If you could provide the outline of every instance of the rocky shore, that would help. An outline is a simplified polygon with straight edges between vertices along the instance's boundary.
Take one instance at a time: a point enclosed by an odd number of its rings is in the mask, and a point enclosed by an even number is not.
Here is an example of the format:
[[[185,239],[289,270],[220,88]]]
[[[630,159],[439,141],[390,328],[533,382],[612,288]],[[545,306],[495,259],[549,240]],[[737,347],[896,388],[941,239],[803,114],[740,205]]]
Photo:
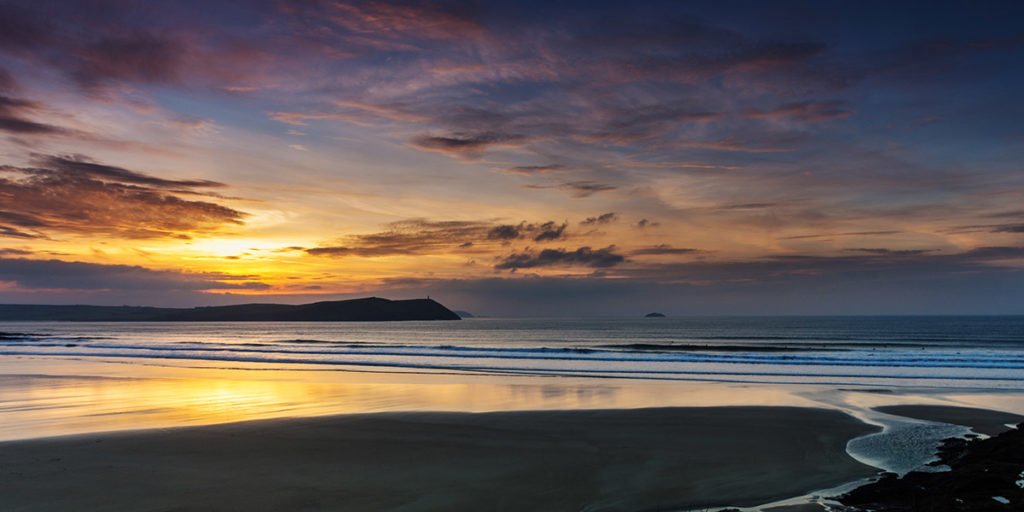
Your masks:
[[[907,512],[982,511],[1003,512],[1024,510],[1024,422],[1015,428],[987,439],[949,439],[941,447],[938,454],[939,460],[932,464],[949,466],[950,470],[942,472],[912,472],[901,478],[894,474],[886,474],[878,481],[858,488],[836,499],[847,507],[848,512],[870,511],[875,512]]]

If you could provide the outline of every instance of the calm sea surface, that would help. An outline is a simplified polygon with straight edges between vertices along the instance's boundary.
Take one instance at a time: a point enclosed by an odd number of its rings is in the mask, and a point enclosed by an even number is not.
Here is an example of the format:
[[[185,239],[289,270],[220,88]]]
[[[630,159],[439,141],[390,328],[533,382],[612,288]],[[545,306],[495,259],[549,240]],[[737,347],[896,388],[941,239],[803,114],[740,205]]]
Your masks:
[[[471,319],[448,322],[340,323],[92,323],[46,322],[0,323],[0,358],[111,360],[132,363],[183,366],[214,362],[228,368],[260,363],[262,369],[284,369],[314,366],[326,371],[433,372],[479,375],[517,375],[758,383],[935,387],[955,389],[1024,390],[1024,317],[715,317],[707,318],[615,319]]]

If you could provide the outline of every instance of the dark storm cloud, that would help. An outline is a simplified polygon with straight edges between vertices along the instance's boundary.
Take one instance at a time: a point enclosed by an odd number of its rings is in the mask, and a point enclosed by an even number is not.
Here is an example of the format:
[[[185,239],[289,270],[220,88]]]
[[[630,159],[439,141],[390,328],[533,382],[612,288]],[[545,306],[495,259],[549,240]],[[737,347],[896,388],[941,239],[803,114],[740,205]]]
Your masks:
[[[258,290],[269,288],[267,284],[256,281],[254,276],[234,276],[206,273],[189,273],[148,269],[140,266],[98,264],[82,262],[71,262],[55,260],[5,259],[0,258],[0,281],[13,282],[19,289],[108,290]]]
[[[83,156],[35,156],[36,167],[0,166],[0,225],[3,235],[24,238],[41,237],[50,232],[70,232],[106,235],[131,238],[183,237],[194,231],[211,231],[225,226],[241,224],[245,213],[213,202],[183,199],[180,194],[203,196],[202,188],[223,186],[219,183],[202,180],[170,180],[118,167],[101,164]]]
[[[604,248],[594,249],[587,247],[581,247],[575,250],[557,249],[544,249],[538,252],[530,250],[505,256],[493,268],[500,270],[513,270],[540,267],[568,267],[577,266],[597,268],[609,268],[624,262],[625,257],[615,252],[615,246],[609,246]]]

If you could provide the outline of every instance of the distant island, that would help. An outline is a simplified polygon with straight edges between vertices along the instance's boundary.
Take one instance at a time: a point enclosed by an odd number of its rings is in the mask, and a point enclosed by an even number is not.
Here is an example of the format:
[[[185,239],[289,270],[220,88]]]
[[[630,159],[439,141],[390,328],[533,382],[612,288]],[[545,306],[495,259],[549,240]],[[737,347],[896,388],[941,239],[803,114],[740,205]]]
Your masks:
[[[0,305],[0,321],[240,321],[401,321],[424,320],[461,320],[460,316],[432,299],[392,300],[374,297],[348,300],[317,302],[303,305],[259,304],[187,308],[165,308],[134,306],[42,305]]]
[[[664,318],[666,315],[663,314],[658,312],[652,312],[645,315],[645,318]]]

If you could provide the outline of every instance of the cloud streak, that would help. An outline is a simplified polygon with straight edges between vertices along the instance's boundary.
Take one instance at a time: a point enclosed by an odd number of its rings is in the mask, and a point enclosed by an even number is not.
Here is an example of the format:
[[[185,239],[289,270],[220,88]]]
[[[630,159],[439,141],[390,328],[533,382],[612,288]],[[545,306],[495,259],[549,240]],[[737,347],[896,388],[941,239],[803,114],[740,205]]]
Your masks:
[[[197,232],[207,232],[242,224],[245,213],[211,201],[184,199],[181,195],[203,195],[201,188],[224,186],[208,180],[171,180],[95,162],[83,156],[52,156],[36,155],[35,167],[0,166],[0,209],[0,234],[20,238],[43,238],[48,233],[64,232],[133,238],[188,237]]]
[[[193,273],[165,270],[155,270],[133,265],[113,265],[53,260],[23,259],[0,259],[0,280],[14,283],[20,290],[35,290],[156,291],[267,290],[267,285],[258,281],[252,276],[233,276],[225,274]]]

